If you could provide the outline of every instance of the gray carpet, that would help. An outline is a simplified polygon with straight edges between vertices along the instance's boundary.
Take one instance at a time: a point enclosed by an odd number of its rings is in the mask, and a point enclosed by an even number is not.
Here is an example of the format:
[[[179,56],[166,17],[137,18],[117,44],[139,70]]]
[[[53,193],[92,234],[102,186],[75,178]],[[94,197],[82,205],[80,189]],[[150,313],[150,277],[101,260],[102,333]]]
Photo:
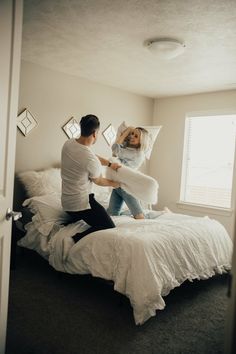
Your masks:
[[[132,309],[127,298],[114,291],[111,284],[100,279],[89,276],[70,275],[57,272],[51,268],[45,260],[32,251],[26,251],[23,256],[18,257],[15,270],[11,271],[7,341],[7,349],[6,354],[173,354],[212,354],[223,353],[223,345],[226,307],[227,303],[227,275],[219,276],[206,280],[190,282],[186,282],[174,290],[165,298],[166,308],[141,326],[135,326],[132,313]]]

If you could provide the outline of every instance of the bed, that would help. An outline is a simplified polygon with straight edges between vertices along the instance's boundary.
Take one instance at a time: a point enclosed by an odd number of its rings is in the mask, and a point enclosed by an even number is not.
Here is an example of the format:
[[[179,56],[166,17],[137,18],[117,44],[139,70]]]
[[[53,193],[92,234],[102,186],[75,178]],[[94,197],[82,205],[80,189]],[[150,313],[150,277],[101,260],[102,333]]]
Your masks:
[[[75,244],[70,237],[88,227],[83,220],[73,224],[64,225],[68,220],[68,216],[62,211],[60,203],[60,169],[50,169],[42,172],[28,171],[17,176],[26,189],[27,196],[23,203],[23,209],[29,211],[30,215],[25,225],[21,225],[25,230],[24,236],[17,242],[19,246],[34,250],[47,260],[52,267],[58,271],[73,274],[86,274],[112,281],[115,290],[129,298],[133,311],[135,324],[140,325],[166,307],[164,297],[173,289],[187,280],[192,281],[196,279],[207,279],[217,274],[221,274],[231,270],[232,242],[224,227],[217,221],[207,217],[196,217],[164,211],[154,211],[146,210],[146,220],[134,220],[125,210],[121,216],[113,217],[116,228],[91,233]],[[99,188],[95,191],[96,199],[106,207],[109,199],[110,189]]]

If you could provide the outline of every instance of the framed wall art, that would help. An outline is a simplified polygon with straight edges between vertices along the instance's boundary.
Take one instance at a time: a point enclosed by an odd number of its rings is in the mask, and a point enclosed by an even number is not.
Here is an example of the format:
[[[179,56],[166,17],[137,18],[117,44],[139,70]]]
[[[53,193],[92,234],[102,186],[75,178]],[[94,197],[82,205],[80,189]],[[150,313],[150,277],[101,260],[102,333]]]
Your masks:
[[[30,110],[26,109],[24,111],[17,116],[17,126],[18,128],[24,136],[27,136],[38,124],[36,120],[33,116],[29,111]]]
[[[66,134],[68,138],[78,138],[80,135],[80,126],[77,120],[73,117],[69,119],[62,128],[65,133]]]
[[[116,136],[116,131],[114,127],[113,127],[110,123],[107,127],[102,133],[103,136],[108,145],[110,146],[115,142]]]

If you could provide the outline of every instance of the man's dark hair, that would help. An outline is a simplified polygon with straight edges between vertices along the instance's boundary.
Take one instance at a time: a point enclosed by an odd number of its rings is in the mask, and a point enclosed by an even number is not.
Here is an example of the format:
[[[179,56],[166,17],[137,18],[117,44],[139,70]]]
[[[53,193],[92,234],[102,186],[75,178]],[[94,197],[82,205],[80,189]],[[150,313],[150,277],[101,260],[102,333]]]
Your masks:
[[[81,135],[81,136],[88,137],[96,131],[100,127],[100,123],[98,117],[94,115],[90,114],[89,115],[83,116],[80,121]]]

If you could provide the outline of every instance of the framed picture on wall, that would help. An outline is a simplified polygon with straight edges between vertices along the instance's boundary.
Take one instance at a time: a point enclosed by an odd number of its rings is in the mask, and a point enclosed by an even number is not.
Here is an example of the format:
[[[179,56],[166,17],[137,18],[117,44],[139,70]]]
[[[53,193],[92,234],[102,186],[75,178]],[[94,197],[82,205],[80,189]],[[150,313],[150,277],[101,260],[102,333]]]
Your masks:
[[[30,113],[28,109],[25,109],[24,111],[17,116],[17,126],[21,133],[25,136],[29,134],[38,124],[36,120],[31,113]]]
[[[73,117],[69,119],[62,128],[65,133],[66,134],[68,138],[78,138],[80,135],[80,126],[77,120]]]
[[[116,131],[114,127],[113,127],[110,123],[102,133],[103,136],[108,145],[110,146],[115,142],[116,136]]]

